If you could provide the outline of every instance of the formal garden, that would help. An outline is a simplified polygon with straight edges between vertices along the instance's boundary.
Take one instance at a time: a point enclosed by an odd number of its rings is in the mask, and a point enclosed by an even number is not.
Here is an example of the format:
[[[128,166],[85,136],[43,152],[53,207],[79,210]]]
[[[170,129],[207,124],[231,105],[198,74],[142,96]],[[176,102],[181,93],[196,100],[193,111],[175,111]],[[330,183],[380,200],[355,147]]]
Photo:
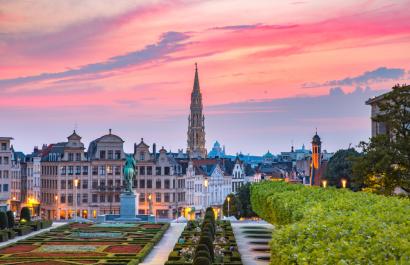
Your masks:
[[[271,256],[270,260],[271,264],[410,264],[410,203],[409,198],[389,197],[362,192],[353,192],[347,189],[325,188],[291,184],[283,182],[264,182],[252,185],[251,194],[251,200],[253,209],[260,217],[274,225],[270,247]]]
[[[32,220],[29,209],[26,207],[22,207],[20,215],[20,219],[16,222],[13,211],[0,212],[0,242],[5,242],[18,236],[23,236],[28,234],[34,231],[37,231],[46,228],[51,227],[53,221],[47,220]]]
[[[221,264],[230,265],[242,265],[241,259],[230,221],[216,221],[213,209],[209,207],[206,211],[204,219],[202,220],[189,221],[169,256],[168,261],[164,264],[169,265],[188,265],[186,264],[201,265]]]
[[[32,237],[26,238],[4,248],[0,249],[0,263],[9,265],[14,264],[24,265],[33,264],[61,265],[70,264],[136,264],[140,263],[153,247],[162,237],[168,228],[170,224],[160,223],[153,224],[147,223],[102,223],[96,224],[74,223],[70,223]]]

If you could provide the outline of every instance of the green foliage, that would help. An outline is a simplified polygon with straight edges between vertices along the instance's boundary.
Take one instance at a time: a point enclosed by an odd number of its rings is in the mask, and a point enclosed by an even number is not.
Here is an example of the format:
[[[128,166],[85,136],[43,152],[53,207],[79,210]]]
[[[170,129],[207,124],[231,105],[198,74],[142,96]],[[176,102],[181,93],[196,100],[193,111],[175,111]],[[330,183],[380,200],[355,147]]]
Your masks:
[[[2,211],[0,211],[0,229],[4,229],[8,228],[8,219],[6,213]]]
[[[408,213],[410,212],[410,201],[406,199],[387,197],[361,192],[352,192],[347,189],[324,188],[266,181],[261,183],[253,185],[251,189],[251,201],[254,209],[258,215],[269,222],[277,225],[272,235],[271,248],[271,264],[410,264],[410,221]]]
[[[200,256],[196,258],[195,259],[193,263],[193,265],[212,265],[212,262],[206,257]]]
[[[359,145],[363,152],[363,156],[354,159],[353,172],[357,179],[363,182],[368,191],[389,195],[393,193],[394,189],[399,186],[410,191],[410,86],[402,85],[404,86],[396,85],[377,105],[380,110],[381,114],[375,117],[373,121],[382,122],[386,125],[388,134],[384,135],[379,135],[371,138],[369,143],[361,142]]]
[[[13,228],[15,225],[14,213],[11,211],[7,211],[6,213],[8,221],[8,228]]]
[[[203,244],[207,246],[209,250],[209,255],[210,253],[211,260],[214,260],[214,253],[213,242],[211,238],[205,235],[201,235],[200,239],[198,244]]]
[[[239,201],[241,206],[240,209],[240,217],[248,218],[257,216],[256,215],[252,209],[252,205],[250,199],[250,195],[251,183],[246,183],[239,188],[236,195]]]
[[[360,190],[364,184],[360,180],[354,179],[352,169],[353,159],[360,156],[360,155],[355,149],[351,148],[344,150],[338,150],[331,158],[328,163],[324,175],[324,179],[328,180],[328,186],[334,186],[341,187],[341,180],[346,178],[348,187],[354,190]]]
[[[28,222],[32,221],[31,220],[31,215],[30,211],[28,207],[23,207],[21,210],[20,216],[20,220],[23,219],[27,221]]]
[[[198,249],[195,253],[194,261],[197,257],[205,257],[209,260],[211,260],[211,258],[209,250],[208,251],[206,250],[199,250],[198,252]]]
[[[223,212],[224,216],[235,216],[238,220],[240,217],[240,213],[241,205],[239,200],[235,195],[231,193],[226,197],[224,202],[223,205]],[[228,198],[230,198],[229,207],[229,213],[228,210]]]

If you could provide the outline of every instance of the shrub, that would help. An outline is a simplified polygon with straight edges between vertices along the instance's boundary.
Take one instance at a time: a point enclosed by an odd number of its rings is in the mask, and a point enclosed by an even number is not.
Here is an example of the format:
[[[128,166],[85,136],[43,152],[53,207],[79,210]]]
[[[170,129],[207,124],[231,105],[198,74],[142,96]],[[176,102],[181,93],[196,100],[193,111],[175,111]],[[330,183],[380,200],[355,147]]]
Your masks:
[[[213,242],[210,237],[206,236],[201,236],[199,242],[199,244],[204,244],[208,247],[210,256],[211,256],[211,260],[213,261],[214,259],[214,255]]]
[[[259,184],[252,185],[251,200],[253,208],[257,214],[269,222],[277,225],[272,234],[271,249],[271,264],[338,264],[342,259],[345,264],[405,264],[410,263],[410,222],[408,216],[410,209],[410,200],[382,196],[360,192],[354,192],[344,189],[309,187],[281,182],[263,182]]]
[[[20,220],[24,219],[25,220],[28,222],[32,221],[31,220],[31,215],[30,211],[28,207],[23,207],[21,210],[20,216]]]
[[[212,265],[212,263],[208,258],[201,256],[196,258],[195,257],[193,264],[194,265]]]
[[[197,251],[195,252],[194,261],[195,259],[195,258],[200,257],[205,257],[209,260],[211,260],[211,257],[209,251],[201,250],[202,251]]]
[[[4,230],[3,230],[1,231],[0,232],[0,242],[4,242],[8,240],[9,239],[8,236],[8,232]]]
[[[29,226],[19,226],[15,228],[12,229],[17,233],[18,236],[21,236],[29,234],[32,230],[33,229]]]
[[[11,211],[7,211],[6,215],[7,213],[8,224],[8,228],[13,228],[15,226],[14,213]]]
[[[8,220],[7,216],[5,212],[1,211],[0,214],[0,229],[4,229],[8,228]]]

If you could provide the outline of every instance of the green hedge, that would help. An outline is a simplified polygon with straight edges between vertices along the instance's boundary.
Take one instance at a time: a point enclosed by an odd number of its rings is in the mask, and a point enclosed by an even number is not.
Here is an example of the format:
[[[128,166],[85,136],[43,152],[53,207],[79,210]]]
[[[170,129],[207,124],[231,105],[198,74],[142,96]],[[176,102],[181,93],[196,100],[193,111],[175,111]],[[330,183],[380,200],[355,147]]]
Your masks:
[[[32,232],[32,228],[29,226],[24,226],[23,225],[19,226],[12,229],[18,234],[16,235],[20,236],[26,235]]]
[[[251,201],[253,209],[260,217],[277,226],[272,235],[271,248],[271,264],[410,264],[410,200],[393,197],[387,197],[361,192],[352,192],[346,189],[322,188],[276,182],[265,181],[251,186]]]

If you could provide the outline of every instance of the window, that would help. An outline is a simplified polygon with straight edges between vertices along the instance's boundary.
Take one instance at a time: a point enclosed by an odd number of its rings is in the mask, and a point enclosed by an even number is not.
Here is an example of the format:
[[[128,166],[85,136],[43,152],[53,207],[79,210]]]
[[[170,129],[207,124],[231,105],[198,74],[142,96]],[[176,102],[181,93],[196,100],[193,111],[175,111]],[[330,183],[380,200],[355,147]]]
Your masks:
[[[100,203],[105,202],[105,194],[100,194]]]
[[[111,194],[110,193],[107,197],[107,201],[111,203],[112,201],[113,203],[113,195]]]
[[[98,180],[93,180],[92,183],[92,189],[98,189]]]
[[[106,154],[105,150],[101,150],[103,151],[100,151],[100,159],[105,159],[106,158]]]
[[[161,189],[161,181],[162,180],[158,179],[156,181],[156,189]]]
[[[170,194],[168,193],[164,193],[164,202],[170,202]]]
[[[3,190],[4,192],[8,192],[8,184],[4,184],[3,186]]]
[[[98,195],[96,194],[92,194],[92,201],[93,203],[97,203],[98,201]]]
[[[2,157],[0,155],[0,164],[2,164]]]
[[[65,180],[61,180],[61,189],[66,189],[66,181]]]
[[[116,187],[120,187],[121,185],[121,180],[117,180],[119,179],[115,180],[115,185]],[[134,181],[135,183],[135,180]]]
[[[155,198],[156,196],[156,202],[159,203],[161,202],[161,193],[156,193]]]
[[[140,170],[138,171],[140,171],[140,175],[145,175],[145,167],[141,166],[140,168],[139,166]]]
[[[121,166],[116,166],[114,167],[115,169],[115,175],[121,175]]]
[[[105,188],[105,180],[100,180],[100,186]]]
[[[170,180],[168,179],[167,178],[164,182],[164,188],[166,189],[170,189]]]
[[[68,204],[72,204],[73,202],[73,194],[68,194],[68,201],[67,199]]]
[[[120,202],[120,195],[119,194],[115,194],[115,202]]]
[[[67,183],[68,189],[72,189],[73,187],[73,181],[72,180],[68,180]]]
[[[133,182],[133,188],[138,188],[138,180],[134,179]]]
[[[156,175],[161,175],[161,167],[156,167]]]
[[[170,175],[170,167],[164,167],[164,175]]]
[[[145,188],[145,180],[141,179],[140,182],[139,186],[141,189]]]
[[[108,187],[113,187],[113,180],[111,179],[109,180],[108,181]]]
[[[60,202],[62,203],[66,203],[66,195],[64,194],[63,193],[60,197]]]
[[[97,166],[93,166],[92,169],[92,175],[98,175],[98,167]]]
[[[76,153],[76,161],[81,161],[81,153]]]
[[[82,167],[83,171],[82,170],[83,174],[82,172],[83,175],[88,175],[88,166],[84,166]]]
[[[112,165],[108,165],[107,168],[107,174],[109,175],[113,175],[113,166]]]
[[[86,180],[85,179],[82,183],[82,188],[84,189],[88,189],[88,181]]]
[[[81,173],[81,166],[76,166],[76,175],[80,175]]]
[[[120,150],[116,150],[115,153],[115,158],[116,160],[120,160],[121,158],[121,151]]]
[[[147,168],[147,175],[152,175],[152,168],[153,167],[149,166]]]
[[[69,161],[73,161],[74,159],[74,154],[73,153],[69,153],[68,155],[68,159]]]
[[[68,175],[73,175],[73,166],[68,166]]]
[[[141,151],[140,154],[140,160],[143,160],[141,161],[145,160],[145,152]]]
[[[142,204],[143,203],[145,202],[145,193],[140,193],[139,200]]]
[[[105,166],[101,165],[103,166],[99,166],[99,175],[101,176],[105,176]]]
[[[7,144],[6,143],[2,143],[1,145],[1,149],[2,151],[6,151],[7,149]]]
[[[62,166],[64,167],[61,167],[61,175],[66,175],[66,166]]]
[[[114,151],[110,150],[108,152],[108,159],[111,160],[113,159],[113,152]]]
[[[83,195],[82,200],[83,203],[88,203],[88,194],[83,194],[82,197]]]
[[[147,188],[152,188],[152,181],[153,180],[149,179],[147,181]]]
[[[9,157],[4,157],[4,164],[7,165],[9,164]]]

